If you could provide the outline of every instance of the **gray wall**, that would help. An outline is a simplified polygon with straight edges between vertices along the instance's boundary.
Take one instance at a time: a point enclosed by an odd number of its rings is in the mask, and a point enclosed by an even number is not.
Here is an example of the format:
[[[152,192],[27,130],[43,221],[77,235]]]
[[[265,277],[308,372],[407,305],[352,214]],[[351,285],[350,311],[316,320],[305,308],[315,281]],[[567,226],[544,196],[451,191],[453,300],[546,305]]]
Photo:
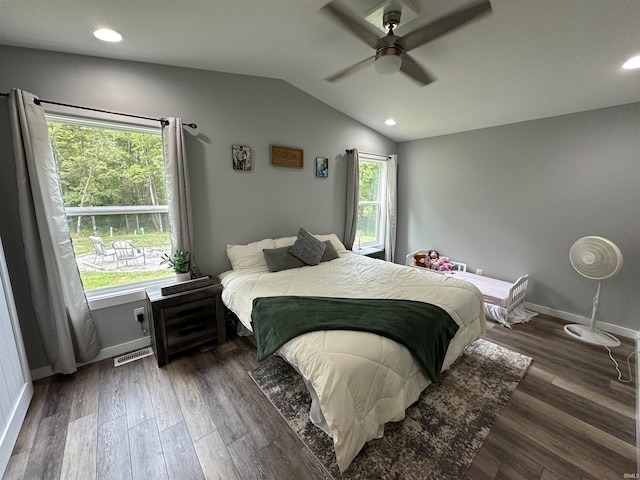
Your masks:
[[[472,271],[481,267],[486,275],[511,281],[528,272],[531,278],[527,301],[588,318],[597,283],[577,275],[569,263],[568,252],[575,240],[586,235],[604,236],[615,242],[624,254],[624,265],[618,275],[603,282],[598,320],[639,330],[640,299],[637,276],[640,267],[640,103],[622,106],[403,143],[399,145],[398,224],[397,259],[420,248],[434,248],[456,260],[467,262]]]
[[[185,129],[194,207],[195,253],[202,272],[217,274],[229,267],[225,251],[226,243],[245,243],[267,237],[295,235],[300,225],[315,233],[335,232],[342,237],[345,218],[346,166],[345,149],[353,147],[372,152],[396,153],[397,144],[281,80],[253,77],[0,46],[0,91],[6,92],[13,87],[24,89],[46,99],[150,116],[176,116],[198,124],[198,130]],[[13,159],[6,97],[0,100],[0,202],[3,206],[0,230],[5,246],[31,368],[47,365],[33,317],[19,229]],[[132,309],[140,304],[98,310],[96,319],[104,348],[141,337],[140,329],[132,320]],[[304,149],[304,169],[295,169],[270,166],[270,144]],[[252,149],[253,170],[249,172],[233,171],[231,158],[231,144],[249,145]],[[315,156],[329,157],[329,178],[315,178]]]

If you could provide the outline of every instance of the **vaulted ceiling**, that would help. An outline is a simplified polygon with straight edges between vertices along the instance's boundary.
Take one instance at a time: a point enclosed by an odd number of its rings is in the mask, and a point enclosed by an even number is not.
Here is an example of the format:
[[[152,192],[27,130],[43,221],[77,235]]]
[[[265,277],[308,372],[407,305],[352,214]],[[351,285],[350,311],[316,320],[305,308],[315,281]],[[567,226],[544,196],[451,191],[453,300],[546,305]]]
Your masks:
[[[640,0],[491,0],[492,12],[413,50],[411,56],[438,80],[422,88],[402,73],[382,76],[371,65],[335,83],[327,82],[325,78],[375,53],[368,45],[319,11],[327,0],[143,0],[129,1],[67,0],[55,3],[49,0],[0,0],[0,44],[26,47],[282,79],[396,141],[403,141],[558,115],[640,101],[640,70],[623,70],[621,66],[628,58],[640,54]],[[364,17],[392,1],[411,7],[395,33],[400,36],[477,0],[335,0],[333,4],[373,30]],[[91,32],[97,27],[110,27],[120,32],[125,39],[116,45],[96,41]],[[398,125],[386,127],[384,120],[394,118]]]

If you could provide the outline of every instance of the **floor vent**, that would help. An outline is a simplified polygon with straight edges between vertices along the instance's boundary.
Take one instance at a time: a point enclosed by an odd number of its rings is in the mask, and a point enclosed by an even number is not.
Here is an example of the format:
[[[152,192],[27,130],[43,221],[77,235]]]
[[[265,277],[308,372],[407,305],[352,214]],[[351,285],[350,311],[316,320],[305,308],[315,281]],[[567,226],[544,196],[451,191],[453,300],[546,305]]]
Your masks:
[[[153,355],[153,351],[151,347],[146,347],[146,348],[133,352],[114,358],[114,368],[134,361],[145,357]]]

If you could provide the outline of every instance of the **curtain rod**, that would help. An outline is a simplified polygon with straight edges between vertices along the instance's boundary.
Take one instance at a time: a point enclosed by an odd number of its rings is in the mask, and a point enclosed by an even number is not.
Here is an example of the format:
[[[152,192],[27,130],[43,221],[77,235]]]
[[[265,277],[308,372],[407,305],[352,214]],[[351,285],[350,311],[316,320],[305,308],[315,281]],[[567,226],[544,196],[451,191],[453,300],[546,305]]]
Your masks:
[[[43,103],[74,108],[97,112],[142,119],[157,121],[164,125],[168,124],[167,120],[162,118],[150,117],[131,114],[100,109],[84,106],[64,103],[41,99],[34,98],[34,102],[38,105]],[[193,123],[183,123],[182,125],[195,129],[197,128],[197,124]],[[9,96],[9,93],[0,92],[0,96]]]
[[[365,155],[379,157],[388,159],[391,158],[387,155],[384,155],[372,153],[358,151],[362,154]],[[354,150],[352,149],[346,149],[345,151],[346,153],[350,153]]]

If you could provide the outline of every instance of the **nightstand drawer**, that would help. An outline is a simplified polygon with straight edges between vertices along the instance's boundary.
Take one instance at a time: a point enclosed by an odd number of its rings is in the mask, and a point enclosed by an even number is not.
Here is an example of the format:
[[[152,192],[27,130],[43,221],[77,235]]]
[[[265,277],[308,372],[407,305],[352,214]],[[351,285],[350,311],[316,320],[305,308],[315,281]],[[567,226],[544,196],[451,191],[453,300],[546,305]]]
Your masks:
[[[160,287],[151,287],[146,289],[147,299],[147,310],[150,316],[150,326],[152,345],[159,366],[167,365],[171,356],[216,340],[218,344],[226,342],[224,306],[221,299],[222,287],[218,284],[165,296],[161,294]]]
[[[215,297],[191,302],[187,302],[177,306],[164,308],[165,326],[167,332],[171,331],[176,328],[180,328],[186,324],[190,324],[215,315]]]

